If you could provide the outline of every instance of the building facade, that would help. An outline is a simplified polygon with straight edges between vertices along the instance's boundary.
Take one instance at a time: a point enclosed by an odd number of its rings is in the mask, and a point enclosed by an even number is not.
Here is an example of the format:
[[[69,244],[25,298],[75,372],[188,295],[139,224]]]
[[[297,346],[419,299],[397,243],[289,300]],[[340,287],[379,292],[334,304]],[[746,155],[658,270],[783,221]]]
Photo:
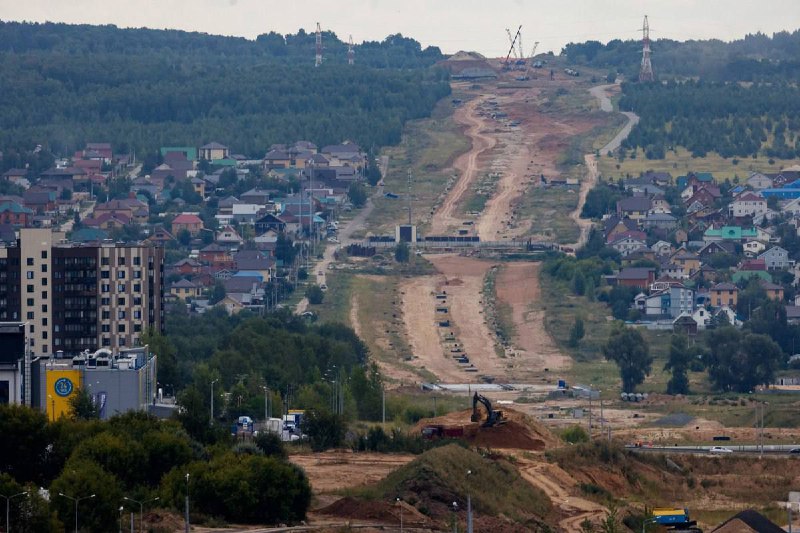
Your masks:
[[[93,351],[102,347],[117,349],[140,345],[141,333],[150,328],[163,331],[164,253],[162,248],[148,244],[80,244],[67,242],[62,234],[46,229],[21,229],[16,246],[0,248],[0,321],[26,321],[30,352],[38,356],[48,356],[62,352],[64,356],[74,356],[86,350]]]

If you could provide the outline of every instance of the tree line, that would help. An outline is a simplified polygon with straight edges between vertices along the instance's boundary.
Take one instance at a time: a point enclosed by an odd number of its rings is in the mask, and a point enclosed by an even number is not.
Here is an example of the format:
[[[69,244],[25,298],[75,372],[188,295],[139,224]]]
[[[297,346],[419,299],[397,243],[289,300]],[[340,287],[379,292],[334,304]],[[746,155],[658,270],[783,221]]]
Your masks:
[[[800,30],[776,32],[769,36],[760,32],[729,42],[718,40],[695,40],[683,42],[670,39],[657,39],[651,42],[653,68],[657,77],[662,79],[677,78],[699,78],[715,81],[784,81],[800,79]],[[567,44],[560,53],[571,62],[611,70],[612,76],[620,72],[628,79],[637,79],[642,51],[641,39],[627,40],[614,39],[605,44],[595,41]]]
[[[0,82],[0,149],[9,152],[30,152],[39,144],[45,153],[70,154],[88,142],[110,141],[117,152],[151,152],[164,145],[196,145],[215,140],[228,144],[234,152],[260,158],[271,144],[307,139],[321,145],[336,143],[348,138],[369,149],[399,142],[404,121],[428,116],[436,102],[450,92],[445,71],[426,68],[441,57],[438,52],[420,51],[418,42],[397,35],[365,48],[365,55],[375,52],[375,63],[396,57],[404,60],[388,60],[389,68],[378,68],[366,60],[351,67],[328,61],[316,69],[293,59],[288,51],[303,49],[301,34],[283,38],[288,56],[279,55],[269,45],[276,37],[253,40],[160,30],[123,30],[110,26],[73,26],[61,24],[0,23],[0,68],[5,73]]]
[[[691,151],[694,157],[702,157],[713,151],[726,158],[767,156],[788,159],[800,156],[800,89],[795,85],[780,83],[744,85],[733,83],[718,83],[698,81],[656,84],[625,83],[619,105],[621,110],[634,111],[642,118],[622,145],[623,149],[642,148],[649,159],[662,159],[667,151],[681,146]]]

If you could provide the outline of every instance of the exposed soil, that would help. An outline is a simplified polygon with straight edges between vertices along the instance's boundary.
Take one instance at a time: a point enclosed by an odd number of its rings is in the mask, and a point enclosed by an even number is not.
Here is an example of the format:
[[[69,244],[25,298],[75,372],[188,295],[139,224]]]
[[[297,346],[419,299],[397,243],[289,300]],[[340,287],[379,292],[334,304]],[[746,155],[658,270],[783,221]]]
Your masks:
[[[395,524],[399,523],[402,506],[403,521],[404,525],[410,527],[427,527],[431,526],[431,520],[420,512],[414,507],[402,501],[394,504],[382,501],[369,501],[359,500],[349,497],[344,497],[325,507],[316,511],[319,514],[337,516],[350,519],[376,521],[385,522]]]
[[[514,359],[515,375],[519,378],[530,372],[540,373],[546,368],[550,370],[558,370],[568,368],[571,364],[571,359],[560,351],[550,335],[545,329],[544,312],[532,308],[531,303],[537,301],[541,295],[539,280],[540,263],[528,263],[516,262],[503,265],[496,279],[496,291],[498,300],[511,306],[514,329],[513,345],[517,349]]]
[[[315,493],[325,493],[372,483],[380,480],[397,468],[413,460],[414,456],[405,454],[354,453],[347,451],[328,451],[323,453],[305,454],[295,454],[290,456],[290,461],[304,469]]]
[[[475,423],[471,421],[472,409],[454,412],[439,417],[420,420],[410,431],[417,434],[425,427],[431,425],[442,425],[448,427],[464,427],[464,440],[476,446],[495,449],[515,449],[531,451],[542,451],[560,445],[560,441],[544,426],[529,416],[519,411],[502,407],[503,412],[506,423],[494,427],[486,428],[480,427],[480,422]],[[479,405],[481,416],[485,419],[485,409]]]

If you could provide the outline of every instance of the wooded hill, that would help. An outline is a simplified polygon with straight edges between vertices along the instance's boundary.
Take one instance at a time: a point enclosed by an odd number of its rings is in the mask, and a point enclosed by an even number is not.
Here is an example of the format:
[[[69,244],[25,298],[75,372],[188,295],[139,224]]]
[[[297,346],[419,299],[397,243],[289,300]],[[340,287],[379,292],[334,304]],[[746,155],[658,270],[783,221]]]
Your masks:
[[[0,143],[0,150],[29,151],[38,143],[53,153],[67,154],[89,142],[112,142],[116,152],[153,150],[162,145],[198,145],[215,139],[230,146],[235,153],[261,157],[270,144],[306,139],[322,145],[351,139],[368,148],[397,143],[405,120],[428,116],[436,101],[450,93],[446,73],[428,68],[443,57],[437,47],[422,49],[418,42],[398,35],[356,46],[356,66],[346,65],[347,46],[327,31],[323,38],[325,60],[320,68],[314,68],[314,35],[301,32],[285,36],[271,33],[252,40],[170,30],[127,29],[105,26],[0,22]]]
[[[669,39],[657,39],[651,43],[653,68],[657,77],[661,79],[696,77],[716,81],[751,81],[800,80],[800,30],[774,33],[771,37],[761,33],[748,35],[741,39],[728,42],[717,40],[696,40],[681,42]],[[623,40],[615,39],[604,45],[598,41],[589,41],[582,43],[571,43],[565,46],[561,53],[572,63],[607,69],[624,74],[628,80],[637,79],[641,56],[642,45],[641,40]]]

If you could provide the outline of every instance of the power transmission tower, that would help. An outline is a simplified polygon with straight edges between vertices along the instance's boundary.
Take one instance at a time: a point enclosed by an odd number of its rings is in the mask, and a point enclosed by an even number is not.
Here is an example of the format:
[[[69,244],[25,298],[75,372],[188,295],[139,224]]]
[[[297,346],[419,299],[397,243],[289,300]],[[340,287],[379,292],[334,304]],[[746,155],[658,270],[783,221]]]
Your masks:
[[[322,37],[321,32],[320,23],[316,23],[316,50],[315,63],[315,67],[319,67],[322,62]]]
[[[354,65],[354,52],[352,35],[349,36],[348,50],[347,54],[348,62],[349,65]]]
[[[642,58],[639,76],[639,82],[651,82],[655,81],[650,55],[651,55],[649,32],[649,24],[647,14],[644,18],[642,30],[643,36],[643,43]]]

